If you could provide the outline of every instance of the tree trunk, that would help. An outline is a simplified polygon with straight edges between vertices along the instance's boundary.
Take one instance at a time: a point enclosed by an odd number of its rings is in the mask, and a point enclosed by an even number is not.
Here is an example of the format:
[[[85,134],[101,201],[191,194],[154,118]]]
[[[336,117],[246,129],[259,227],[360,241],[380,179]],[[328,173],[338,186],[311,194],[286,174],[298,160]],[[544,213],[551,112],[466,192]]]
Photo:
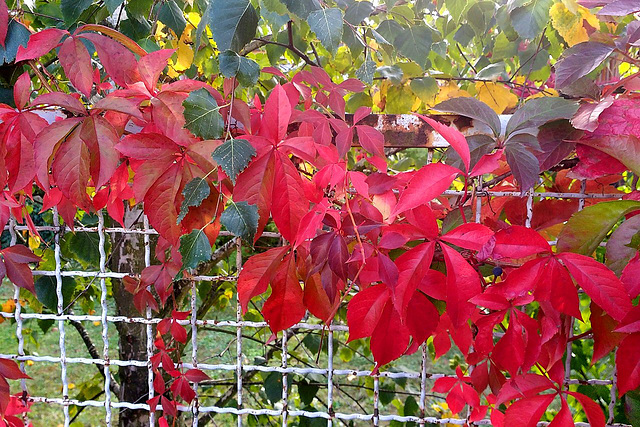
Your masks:
[[[112,271],[134,274],[140,273],[145,266],[144,257],[144,236],[140,234],[122,234],[118,233],[115,237],[112,253],[111,266]],[[120,360],[130,361],[134,360],[147,361],[146,338],[146,325],[142,324],[117,322],[116,327],[119,334],[119,354]],[[119,400],[125,402],[145,403],[148,399],[148,372],[146,367],[128,366],[120,366],[119,370],[120,388]],[[117,316],[136,317],[142,316],[134,306],[132,295],[123,288],[121,280],[112,280]],[[119,414],[119,427],[136,427],[149,425],[149,413],[145,410],[134,410],[122,408]],[[132,227],[142,222],[141,210],[136,208],[126,210],[124,222],[127,227]]]

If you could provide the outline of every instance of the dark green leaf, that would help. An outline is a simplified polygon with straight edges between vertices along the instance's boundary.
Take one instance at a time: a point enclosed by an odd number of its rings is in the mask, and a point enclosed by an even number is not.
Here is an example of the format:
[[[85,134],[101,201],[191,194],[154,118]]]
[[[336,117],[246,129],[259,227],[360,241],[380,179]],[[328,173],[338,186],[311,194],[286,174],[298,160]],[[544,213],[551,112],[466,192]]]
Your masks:
[[[116,9],[124,3],[124,0],[105,0],[105,5],[110,14],[114,13]]]
[[[200,47],[202,36],[206,27],[210,21],[210,16],[212,8],[211,9],[211,4],[207,2],[206,7],[202,13],[201,19],[196,28],[195,35],[195,39],[194,48],[196,51]]]
[[[494,17],[496,4],[492,1],[474,1],[467,11],[467,21],[472,27],[475,33],[480,36],[485,34],[489,28]]]
[[[194,269],[202,262],[208,261],[211,257],[211,246],[206,235],[202,229],[194,230],[189,234],[180,237],[180,246],[179,250],[182,257],[183,268],[190,269]]]
[[[212,95],[206,89],[202,88],[191,93],[183,103],[184,108],[185,126],[188,129],[195,135],[207,139],[216,139],[222,136],[224,128],[224,121],[219,111],[220,108]]]
[[[58,313],[57,304],[58,302],[56,290],[56,278],[53,276],[40,276],[35,282],[36,297],[42,304],[54,313]],[[62,280],[63,307],[66,308],[71,301],[76,285],[75,280],[71,277],[64,276]]]
[[[549,11],[554,0],[533,0],[525,6],[513,9],[510,13],[512,24],[514,28],[521,37],[527,39],[534,39],[540,34],[545,26],[549,24]]]
[[[122,21],[120,25],[120,31],[125,35],[130,38],[134,40],[142,40],[146,38],[149,34],[151,30],[151,24],[144,18],[139,18],[131,14],[128,19]]]
[[[283,0],[283,3],[287,6],[288,10],[303,19],[307,18],[311,12],[319,10],[323,7],[318,0]]]
[[[610,231],[618,222],[623,216],[640,208],[640,202],[632,200],[618,200],[614,201],[601,202],[595,205],[589,206],[578,212],[573,215],[566,224],[558,237],[557,247],[559,252],[573,252],[590,256],[604,239]]]
[[[457,97],[441,102],[434,107],[435,110],[465,116],[479,121],[489,126],[496,137],[500,135],[501,131],[501,122],[494,110],[484,103],[474,98],[466,97]]]
[[[355,73],[356,77],[364,83],[368,84],[372,84],[373,80],[376,70],[376,65],[374,61],[367,60],[357,69]]]
[[[279,402],[282,398],[282,374],[278,372],[271,372],[264,380],[264,387],[267,398],[272,404]]]
[[[80,232],[65,235],[61,243],[61,248],[65,257],[72,258],[80,262],[85,266],[93,266],[98,265],[100,256],[99,249],[99,237],[96,233]],[[107,235],[106,237],[105,244],[105,249],[108,253],[110,246],[110,241]]]
[[[170,0],[163,3],[160,7],[158,14],[158,20],[173,30],[177,37],[181,36],[186,26],[186,20],[182,11],[174,0]]]
[[[82,13],[92,4],[92,0],[61,0],[60,5],[61,11],[64,18],[65,23],[69,26],[76,22]]]
[[[17,51],[19,46],[23,46],[26,47],[31,34],[23,25],[13,20],[9,24],[4,49],[0,44],[0,58],[2,61],[0,65],[14,62],[16,57]]]
[[[257,62],[245,57],[240,56],[233,51],[227,50],[220,54],[218,58],[219,62],[220,72],[227,78],[236,77],[239,83],[247,87],[255,85],[258,80],[260,72],[260,67]]]
[[[213,38],[216,43],[219,50],[222,51],[230,49],[237,52],[245,46],[255,35],[259,18],[254,7],[249,0],[211,0],[210,6],[211,10],[209,17],[209,25]]]
[[[528,101],[514,113],[507,125],[506,132],[507,137],[517,131],[528,128],[536,128],[550,121],[560,119],[569,119],[574,115],[578,108],[578,104],[574,101],[556,97],[545,97],[532,99]]]
[[[351,57],[355,58],[359,56],[363,53],[364,49],[364,45],[360,37],[357,36],[355,28],[345,23],[343,26],[343,40],[344,44],[348,47],[351,53]]]
[[[597,68],[613,51],[614,47],[606,44],[595,42],[583,42],[572,47],[564,52],[561,58],[555,65],[556,75],[556,86],[560,88],[568,86]]]
[[[310,28],[316,35],[324,47],[334,55],[342,40],[343,29],[342,20],[342,12],[337,8],[328,8],[314,11],[309,14],[307,18],[307,22]]]
[[[369,17],[374,10],[375,9],[372,3],[368,1],[359,1],[350,5],[345,12],[345,20],[353,25],[359,25],[365,18]]]
[[[430,51],[432,40],[431,30],[425,26],[417,25],[403,30],[394,40],[394,44],[400,53],[407,58],[412,60],[420,65],[421,67],[425,66]]]
[[[531,188],[537,183],[540,170],[539,163],[536,157],[523,145],[519,143],[513,143],[511,144],[507,144],[505,148],[506,159],[509,166],[520,187],[521,192],[523,194]]]
[[[301,402],[305,405],[311,405],[319,389],[318,385],[311,385],[306,381],[302,381],[298,383],[298,393],[300,396]]]
[[[231,139],[226,141],[215,149],[212,155],[213,159],[217,162],[234,184],[237,175],[245,169],[256,152],[253,146],[247,141],[243,139]]]
[[[184,199],[181,204],[180,212],[177,219],[177,223],[180,224],[188,212],[190,207],[198,207],[210,194],[210,188],[208,182],[204,179],[199,177],[193,179],[186,184],[182,192]]]
[[[225,209],[220,218],[220,222],[232,233],[236,236],[251,242],[257,230],[258,221],[259,217],[257,207],[256,205],[251,205],[246,202],[238,202],[236,203],[232,201],[230,205]]]

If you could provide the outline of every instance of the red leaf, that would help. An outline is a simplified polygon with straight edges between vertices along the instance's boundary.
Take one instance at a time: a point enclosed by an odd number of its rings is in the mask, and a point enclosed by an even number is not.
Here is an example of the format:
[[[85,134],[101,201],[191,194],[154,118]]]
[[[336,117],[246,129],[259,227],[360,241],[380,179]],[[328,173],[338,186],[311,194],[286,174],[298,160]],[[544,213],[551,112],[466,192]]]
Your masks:
[[[469,146],[464,135],[456,129],[445,125],[423,115],[417,114],[416,115],[425,121],[448,142],[451,146],[460,156],[467,172],[469,171],[470,163],[470,153]]]
[[[482,248],[494,234],[489,228],[481,224],[473,223],[467,223],[459,226],[448,232],[440,238],[447,242],[466,249],[476,250],[478,251],[482,249]]]
[[[4,249],[1,251],[3,258],[7,276],[11,282],[18,286],[26,289],[35,294],[35,291],[33,277],[29,264],[31,262],[40,262],[41,258],[32,253],[30,249],[22,245],[16,245]]]
[[[628,294],[630,298],[635,299],[640,293],[640,253],[636,253],[636,255],[632,258],[624,269],[621,276],[621,280],[626,289]]]
[[[275,333],[288,328],[292,326],[302,319],[306,311],[303,304],[303,291],[296,273],[295,260],[291,253],[282,263],[271,284],[272,292],[263,307],[262,313],[271,330]]]
[[[136,101],[125,98],[114,96],[108,96],[97,101],[94,105],[94,109],[98,110],[102,110],[115,111],[130,115],[143,121],[143,117],[138,107],[138,103]]]
[[[140,76],[146,87],[149,92],[154,93],[158,79],[160,75],[167,65],[169,57],[177,50],[173,49],[161,49],[147,54],[139,59],[138,64],[138,68]]]
[[[626,337],[620,344],[616,353],[616,363],[618,379],[618,390],[619,396],[623,395],[630,390],[634,390],[640,386],[640,358],[637,357],[640,352],[640,333],[634,333]]]
[[[582,406],[587,416],[588,421],[591,427],[604,427],[606,423],[604,414],[602,408],[595,402],[590,398],[582,393],[569,391],[568,394],[578,400]]]
[[[61,39],[65,34],[69,34],[68,31],[55,28],[49,28],[31,35],[26,48],[21,45],[18,48],[16,58],[16,62],[17,62],[39,58],[49,52],[55,47],[57,46]]]
[[[507,331],[494,347],[492,354],[496,364],[509,372],[514,377],[524,362],[525,354],[525,342],[522,333],[522,326],[517,320],[518,319],[512,314]]]
[[[289,247],[277,247],[251,257],[244,263],[243,268],[238,277],[238,296],[243,312],[246,313],[249,301],[254,297],[263,293],[267,290],[269,283],[273,278],[277,269],[280,265],[284,254],[288,251]]]
[[[403,318],[407,312],[407,302],[413,297],[414,293],[429,270],[434,255],[435,245],[433,242],[425,242],[405,252],[398,257],[395,262],[400,272],[396,286],[392,287],[394,304],[396,308]]]
[[[284,238],[289,241],[295,241],[296,235],[302,218],[308,211],[309,203],[304,194],[302,179],[298,171],[286,155],[278,153],[275,160],[274,189],[272,196],[272,215],[275,223]]]
[[[140,80],[140,76],[138,72],[138,65],[134,54],[120,43],[108,37],[95,33],[83,33],[79,36],[92,42],[96,49],[102,64],[107,74],[120,86],[125,86]]]
[[[264,115],[262,121],[261,134],[276,144],[283,140],[285,137],[292,111],[290,102],[284,89],[280,85],[276,85],[270,94],[265,104]]]
[[[9,22],[9,11],[5,0],[0,0],[0,45],[5,48],[5,41],[7,33]]]
[[[546,240],[539,234],[532,229],[521,226],[514,225],[507,229],[501,230],[495,234],[495,246],[493,252],[494,257],[498,258],[508,258],[515,259],[528,257],[540,253],[551,253],[551,248]]]
[[[624,287],[618,278],[607,267],[591,258],[586,256],[570,253],[563,253],[558,255],[573,277],[576,281],[592,299],[597,304],[610,315],[618,321],[622,320],[632,307],[630,299]]]
[[[18,379],[30,379],[30,377],[21,371],[17,363],[12,360],[4,359],[0,359],[0,377],[13,380]]]
[[[377,325],[372,333],[370,343],[370,348],[376,362],[374,373],[378,371],[380,367],[398,358],[404,354],[410,341],[410,337],[409,330],[401,322],[400,317],[395,309],[391,300],[388,300],[383,310]]]
[[[537,423],[546,410],[549,405],[553,400],[555,395],[553,394],[547,394],[530,397],[520,400],[511,405],[505,412],[504,425],[507,426],[530,427],[536,427]]]
[[[409,302],[408,307],[406,324],[413,338],[412,346],[412,350],[417,350],[418,346],[425,342],[435,331],[438,325],[440,316],[438,311],[428,298],[420,292],[415,292],[413,297]]]
[[[179,195],[182,182],[182,172],[179,164],[174,164],[160,176],[146,194],[144,198],[145,211],[149,219],[150,224],[166,239],[172,244],[177,244],[182,233],[181,228],[177,223],[178,213],[178,209],[176,199]]]
[[[63,68],[67,76],[75,88],[87,97],[90,97],[93,83],[93,69],[91,65],[91,58],[84,44],[77,38],[70,36],[63,42],[58,55],[59,61]]]
[[[80,115],[86,115],[86,109],[80,100],[72,95],[60,92],[53,92],[40,95],[36,97],[32,104],[33,106],[40,105],[45,105],[58,106],[71,112]]]
[[[370,126],[363,125],[354,126],[357,130],[358,138],[361,146],[370,153],[380,157],[385,158],[384,151],[384,137],[382,133],[376,129]]]
[[[178,396],[185,400],[189,404],[195,397],[195,392],[192,388],[190,383],[182,376],[179,376],[173,383],[171,386],[171,390]]]
[[[481,285],[479,275],[458,252],[446,245],[440,244],[444,256],[447,272],[447,311],[455,328],[458,328],[467,322],[475,307],[469,300],[481,292]]]
[[[621,342],[625,335],[614,331],[617,325],[617,322],[601,309],[599,306],[592,302],[591,305],[591,311],[590,322],[592,327],[594,346],[592,358],[592,364],[603,357],[608,354]]]
[[[25,72],[18,78],[14,86],[14,101],[18,109],[21,110],[29,103],[31,92],[31,79],[28,72]],[[6,5],[4,0],[0,0],[0,13],[2,9],[2,5]],[[0,16],[0,39],[1,37],[1,27],[2,19]]]
[[[414,174],[401,194],[392,215],[397,215],[401,213],[427,203],[444,192],[451,184],[459,172],[457,169],[442,163],[433,163],[424,166]]]
[[[563,396],[560,401],[562,401],[560,410],[549,425],[549,427],[574,427],[573,417],[571,411],[568,406],[565,398]]]
[[[389,290],[385,285],[381,284],[372,286],[358,292],[349,302],[347,310],[347,322],[349,329],[349,337],[348,342],[358,339],[370,336],[372,335],[382,315],[385,306],[389,298]]]
[[[265,226],[268,221],[273,199],[272,198],[274,186],[275,164],[275,160],[276,156],[270,151],[260,157],[254,159],[244,171],[238,175],[234,191],[234,198],[238,201],[246,201],[250,204],[257,205],[259,216],[259,221],[256,234],[255,239],[259,238]]]
[[[187,380],[194,383],[199,383],[210,379],[210,377],[201,370],[193,368],[186,371],[184,375]]]
[[[500,161],[503,155],[504,149],[498,149],[497,151],[491,154],[487,154],[483,155],[480,159],[475,165],[469,175],[470,177],[474,177],[493,172],[495,170],[500,166]]]

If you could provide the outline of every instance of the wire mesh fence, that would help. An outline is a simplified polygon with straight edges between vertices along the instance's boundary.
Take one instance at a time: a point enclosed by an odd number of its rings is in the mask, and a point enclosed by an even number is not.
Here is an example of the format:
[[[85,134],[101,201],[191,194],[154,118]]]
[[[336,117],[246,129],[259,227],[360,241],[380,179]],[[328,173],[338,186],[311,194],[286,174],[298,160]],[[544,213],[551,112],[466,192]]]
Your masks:
[[[208,424],[211,415],[228,414],[234,417],[233,423],[242,426],[249,416],[269,415],[284,426],[301,418],[326,420],[327,425],[346,425],[351,421],[356,425],[387,425],[391,422],[412,422],[422,426],[432,424],[467,424],[466,419],[432,416],[428,408],[430,390],[435,380],[452,374],[433,372],[426,343],[417,356],[405,364],[403,369],[383,370],[372,376],[371,370],[336,362],[336,344],[346,342],[348,328],[342,324],[323,325],[312,319],[294,326],[275,341],[280,350],[279,363],[253,363],[245,356],[252,332],[268,328],[266,322],[244,319],[236,300],[235,316],[223,319],[198,317],[199,298],[197,285],[202,282],[235,282],[235,275],[190,276],[189,304],[190,318],[177,321],[191,333],[190,354],[183,359],[183,368],[199,368],[215,380],[222,377],[234,389],[235,403],[217,406],[214,400],[205,395],[203,386],[193,385],[196,397],[190,406],[177,406],[192,426]],[[34,270],[33,276],[48,276],[55,279],[57,306],[56,313],[31,312],[20,304],[20,288],[14,287],[15,311],[0,313],[3,318],[15,320],[16,351],[0,351],[0,357],[19,361],[21,367],[28,375],[32,364],[51,364],[59,367],[54,378],[35,378],[35,381],[59,382],[61,387],[58,395],[28,395],[35,405],[55,405],[63,412],[64,425],[69,426],[74,418],[70,408],[97,408],[102,411],[103,421],[95,418],[95,425],[115,425],[118,411],[129,409],[150,410],[146,400],[154,397],[152,358],[154,354],[155,326],[163,319],[153,316],[149,307],[144,316],[132,317],[116,315],[110,302],[108,281],[122,279],[130,273],[108,269],[108,255],[104,245],[109,235],[141,235],[144,243],[144,266],[152,265],[152,239],[156,231],[150,228],[146,218],[136,227],[106,227],[104,212],[97,212],[98,226],[76,226],[73,232],[97,235],[99,252],[99,270],[63,269],[61,239],[72,230],[59,224],[58,212],[54,209],[51,224],[36,226],[37,231],[53,233],[54,268]],[[96,286],[100,309],[94,314],[74,314],[64,306],[63,283],[65,277],[90,279],[89,286]],[[132,323],[144,325],[146,333],[146,360],[118,360],[113,335],[117,323]],[[122,366],[145,368],[148,376],[148,393],[142,401],[120,401],[112,390],[114,370]],[[38,354],[26,351],[24,331],[27,323],[35,321],[57,322],[58,350],[55,354]],[[278,373],[281,384],[280,401],[266,408],[258,407],[244,383],[246,373]],[[411,381],[418,406],[418,415],[401,415],[390,405],[381,405],[381,385],[386,381]],[[96,365],[104,371],[101,398],[79,399],[71,397],[70,386],[73,382],[73,369],[81,365]],[[101,347],[97,357],[82,357],[80,349],[70,349],[68,336],[71,322],[93,322],[100,327]],[[296,332],[311,331],[326,335],[325,354],[317,359],[318,363],[304,364],[290,355]],[[324,410],[310,411],[298,406],[292,397],[295,378],[311,376],[326,389],[321,398]],[[587,200],[617,199],[618,195],[586,192],[584,181],[579,192],[567,193],[530,191],[525,197],[527,209],[526,225],[531,226],[534,199],[544,198],[565,199],[578,199],[581,210]],[[608,421],[613,426],[617,392],[615,371],[609,378],[579,379],[571,377],[572,350],[570,341],[567,350],[565,383],[570,385],[605,386],[610,390]],[[338,403],[343,382],[362,377],[372,377],[370,401],[361,405]],[[221,330],[233,338],[229,343],[227,353],[236,353],[223,363],[212,363],[203,340]],[[519,197],[520,192],[484,190],[481,183],[474,189],[475,205],[475,221],[480,223],[482,202],[488,198]],[[18,226],[13,218],[7,228],[11,245],[17,244],[18,233],[29,231],[26,226]],[[242,243],[236,239],[235,261],[238,272],[242,265]],[[27,393],[32,386],[29,380],[22,380],[20,386]],[[449,196],[462,196],[464,191],[449,190],[445,194]],[[148,425],[155,425],[156,417],[150,412]],[[429,148],[428,160],[432,161],[435,148]],[[232,236],[222,230],[220,237],[229,240]],[[486,419],[473,424],[490,425],[490,420]],[[267,233],[267,237],[278,237],[273,233]]]

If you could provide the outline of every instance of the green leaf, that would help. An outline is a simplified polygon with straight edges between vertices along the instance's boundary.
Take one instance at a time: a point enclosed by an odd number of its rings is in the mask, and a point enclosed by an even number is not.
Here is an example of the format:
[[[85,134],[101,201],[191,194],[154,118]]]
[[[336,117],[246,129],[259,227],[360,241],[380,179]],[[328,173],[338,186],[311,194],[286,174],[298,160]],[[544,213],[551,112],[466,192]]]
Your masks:
[[[442,102],[433,107],[435,110],[443,112],[452,113],[468,117],[479,121],[488,125],[491,129],[495,136],[499,136],[501,132],[501,122],[494,110],[484,103],[474,98],[466,97],[457,97]]]
[[[343,20],[342,12],[337,8],[328,8],[314,11],[309,14],[307,18],[307,22],[310,28],[316,35],[324,47],[333,54],[335,54],[342,40],[343,31],[342,18]]]
[[[36,280],[34,284],[36,292],[36,298],[46,307],[54,313],[58,313],[57,304],[58,302],[56,290],[57,284],[55,276],[41,276]],[[63,307],[67,307],[71,301],[76,287],[75,280],[71,277],[64,276],[62,280]]]
[[[219,138],[223,135],[224,127],[224,121],[219,111],[220,108],[212,95],[206,89],[202,88],[190,93],[188,97],[183,103],[184,108],[185,127],[195,135],[207,139],[215,139]]]
[[[373,83],[373,79],[377,68],[374,61],[366,60],[355,72],[356,77],[364,83],[369,85]]]
[[[513,9],[510,13],[512,24],[514,28],[521,37],[527,39],[534,39],[541,33],[543,29],[549,22],[549,11],[554,0],[533,0],[528,5]]]
[[[170,0],[163,3],[160,7],[158,14],[158,20],[173,30],[177,37],[180,37],[186,27],[187,22],[184,16],[183,12],[174,0]]]
[[[483,156],[491,153],[496,146],[496,140],[489,135],[481,134],[467,136],[466,138],[470,151],[470,171],[474,167]],[[461,170],[465,167],[460,156],[453,148],[449,147],[445,152],[446,158],[446,163]]]
[[[613,201],[603,202],[587,207],[573,215],[566,224],[558,237],[557,247],[559,252],[573,252],[590,256],[611,230],[623,216],[635,210],[640,209],[640,202],[632,200],[619,200]]]
[[[202,262],[208,261],[211,257],[211,246],[206,235],[202,229],[198,229],[180,237],[180,246],[179,250],[182,257],[183,268],[188,269],[194,269]]]
[[[321,9],[322,7],[318,0],[282,0],[286,6],[288,10],[303,19],[307,19],[310,13]]]
[[[382,36],[384,41],[380,40],[379,37],[376,37],[377,43],[392,45],[396,37],[404,30],[402,26],[395,21],[391,20],[385,20],[380,23],[373,34],[375,38],[376,35]]]
[[[464,24],[459,27],[454,35],[454,40],[460,44],[465,46],[469,44],[475,35],[473,28],[468,24]]]
[[[116,9],[124,3],[124,0],[105,0],[105,5],[110,14],[114,13]]]
[[[231,203],[224,211],[221,215],[220,220],[221,224],[228,230],[236,236],[248,241],[251,242],[257,230],[259,216],[257,206],[249,204],[246,202],[238,202],[236,203],[232,201]]]
[[[395,65],[393,66],[384,66],[380,67],[376,70],[381,76],[390,80],[394,84],[399,84],[402,80],[404,74],[401,68]]]
[[[257,62],[245,57],[241,56],[230,50],[226,50],[218,56],[220,71],[226,78],[236,77],[239,83],[247,87],[255,85],[258,80],[260,72],[260,67]]]
[[[234,184],[238,174],[247,167],[251,159],[256,153],[256,151],[252,145],[247,141],[243,139],[231,139],[226,141],[215,149],[212,155],[213,159],[217,162]]]
[[[528,101],[514,113],[507,124],[506,135],[508,136],[517,131],[528,128],[536,128],[550,121],[560,119],[570,119],[574,115],[578,108],[578,104],[574,101],[556,97],[545,97],[532,99]]]
[[[299,382],[297,386],[299,395],[302,403],[305,405],[311,405],[319,390],[319,386],[315,385],[309,384],[309,382],[303,380]]]
[[[417,25],[403,30],[394,40],[394,44],[400,53],[407,58],[412,60],[417,63],[422,67],[424,67],[427,61],[430,52],[432,40],[432,34],[430,29],[425,26]]]
[[[198,207],[210,194],[210,188],[208,183],[204,178],[197,177],[188,182],[185,186],[182,192],[184,199],[181,204],[180,212],[177,218],[177,223],[180,224],[188,212],[190,207]]]
[[[455,22],[459,22],[462,15],[468,4],[468,0],[445,0],[444,2],[447,9],[450,13]]]
[[[195,34],[195,38],[194,49],[197,52],[202,40],[202,35],[204,31],[210,20],[210,16],[212,8],[211,7],[211,3],[207,3],[207,5],[203,12],[202,11],[201,19],[196,28]]]
[[[429,104],[434,101],[439,89],[436,79],[432,77],[424,77],[420,78],[412,79],[410,83],[410,88],[417,97],[426,104]]]
[[[62,13],[64,20],[65,24],[69,26],[76,22],[83,12],[92,5],[92,0],[61,0],[60,5],[60,9]]]
[[[369,17],[374,10],[375,9],[372,3],[368,1],[359,1],[352,4],[346,9],[344,19],[353,25],[359,25],[365,18]]]
[[[217,45],[219,51],[230,50],[239,52],[255,35],[259,18],[254,7],[249,0],[211,0],[210,6],[211,10],[209,17],[209,27],[212,33],[213,38]]]

